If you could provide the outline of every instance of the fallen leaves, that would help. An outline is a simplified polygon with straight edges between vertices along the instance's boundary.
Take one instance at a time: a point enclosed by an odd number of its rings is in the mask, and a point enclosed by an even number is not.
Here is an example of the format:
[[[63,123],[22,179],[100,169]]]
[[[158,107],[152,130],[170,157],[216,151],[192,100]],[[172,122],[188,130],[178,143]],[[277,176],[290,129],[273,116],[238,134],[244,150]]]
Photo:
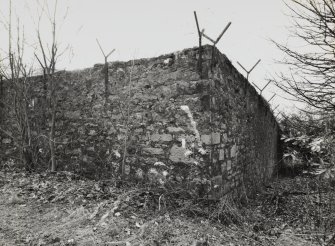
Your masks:
[[[333,218],[331,212],[319,208],[326,208],[331,201],[326,192],[320,195],[319,191],[327,192],[327,186],[315,182],[313,177],[297,177],[293,179],[280,179],[275,181],[253,199],[249,199],[248,208],[239,208],[227,200],[223,200],[217,211],[207,210],[206,203],[201,204],[189,198],[187,194],[178,190],[168,193],[166,189],[138,187],[116,188],[112,182],[104,181],[95,181],[81,178],[70,173],[47,173],[26,175],[25,173],[15,172],[4,174],[0,171],[1,183],[0,189],[3,195],[0,202],[0,243],[5,242],[1,235],[8,235],[8,238],[18,238],[15,244],[48,245],[185,245],[207,245],[273,245],[290,229],[292,235],[308,242],[318,240],[320,236],[319,228],[325,224],[316,225],[313,221],[317,218],[324,222]],[[223,214],[230,219],[229,226],[225,226],[218,222],[219,214]],[[327,233],[324,243],[333,240],[333,234]],[[234,217],[238,218],[239,224],[232,223]],[[318,212],[323,211],[324,215]]]

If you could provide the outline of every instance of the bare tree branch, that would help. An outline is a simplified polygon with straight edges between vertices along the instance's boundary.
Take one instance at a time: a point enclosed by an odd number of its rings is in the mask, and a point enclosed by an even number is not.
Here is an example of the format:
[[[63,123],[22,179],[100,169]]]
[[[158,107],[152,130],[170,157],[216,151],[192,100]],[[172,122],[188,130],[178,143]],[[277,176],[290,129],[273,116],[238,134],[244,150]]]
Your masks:
[[[291,13],[294,28],[292,32],[292,37],[300,41],[305,45],[304,48],[292,48],[287,44],[281,44],[274,41],[274,43],[286,56],[284,60],[279,63],[290,66],[290,73],[277,75],[273,82],[285,92],[303,102],[313,107],[327,111],[335,112],[335,16],[335,1],[331,0],[289,0],[285,3]]]

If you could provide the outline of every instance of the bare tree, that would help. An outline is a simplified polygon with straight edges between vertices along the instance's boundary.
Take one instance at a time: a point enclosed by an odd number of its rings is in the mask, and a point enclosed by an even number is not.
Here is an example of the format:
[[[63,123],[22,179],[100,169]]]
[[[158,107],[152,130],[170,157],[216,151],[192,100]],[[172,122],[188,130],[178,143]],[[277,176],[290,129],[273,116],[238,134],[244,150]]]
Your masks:
[[[34,52],[43,73],[43,89],[44,93],[43,112],[41,116],[34,107],[35,102],[34,93],[34,87],[37,83],[36,78],[32,77],[33,65],[29,67],[24,63],[23,55],[25,44],[24,32],[20,30],[20,25],[18,20],[17,29],[17,40],[13,43],[12,24],[12,14],[11,0],[9,0],[9,15],[8,20],[1,20],[1,22],[8,31],[8,36],[9,40],[8,51],[4,59],[0,60],[0,76],[6,81],[10,82],[10,92],[14,95],[10,98],[10,102],[7,106],[10,117],[15,119],[15,129],[9,131],[0,126],[0,131],[12,139],[21,150],[23,159],[26,167],[33,167],[36,161],[36,154],[39,150],[37,144],[39,138],[47,139],[50,152],[51,171],[56,171],[56,156],[55,152],[56,146],[55,136],[56,120],[56,114],[58,103],[58,97],[57,93],[59,77],[55,77],[57,60],[67,49],[66,47],[63,52],[59,52],[59,45],[57,41],[57,32],[56,18],[58,1],[56,0],[52,9],[47,0],[41,2],[37,1],[35,2],[41,10],[38,16],[38,24],[35,37],[37,41]],[[46,17],[49,22],[51,27],[51,40],[49,40],[41,34],[40,24]],[[44,118],[44,126],[49,126],[49,137],[41,133],[37,136],[37,129],[41,130],[33,116],[38,116],[38,118]],[[36,136],[31,136],[33,131]],[[1,97],[0,102],[4,103]],[[16,135],[16,130],[20,133]],[[34,61],[33,57],[30,61]]]
[[[303,44],[294,48],[288,44],[282,44],[275,42],[276,46],[287,56],[281,63],[289,65],[290,71],[288,74],[280,74],[274,81],[278,87],[298,100],[307,104],[315,108],[330,112],[335,112],[335,23],[335,0],[289,0],[286,4],[291,14],[293,22],[292,34],[293,40]]]
[[[5,58],[1,60],[0,69],[1,89],[0,87],[1,98],[0,102],[2,107],[6,110],[6,115],[10,114],[13,120],[10,129],[0,126],[0,131],[13,141],[20,151],[22,161],[27,170],[31,171],[34,167],[36,153],[34,153],[31,125],[31,86],[29,77],[32,75],[32,67],[28,68],[23,62],[25,42],[24,32],[23,28],[21,29],[19,18],[17,21],[17,39],[13,41],[12,7],[11,0],[9,2],[9,14],[7,22],[2,21],[3,27],[8,30],[8,52],[5,56]],[[6,80],[11,95],[4,95],[4,91],[3,84]],[[17,130],[17,134],[13,133],[13,129]],[[5,98],[9,99],[6,102]],[[4,119],[2,119],[3,124]]]
[[[56,33],[57,29],[57,24],[56,17],[57,11],[58,1],[56,0],[54,7],[52,11],[50,11],[48,3],[45,1],[42,7],[42,11],[39,17],[39,24],[40,24],[43,14],[47,14],[48,19],[51,27],[51,39],[50,43],[42,39],[41,31],[38,24],[37,32],[38,46],[39,54],[35,53],[35,56],[43,71],[44,95],[45,98],[49,107],[48,120],[48,124],[50,128],[48,139],[49,139],[51,165],[50,167],[51,171],[56,171],[56,155],[55,151],[56,147],[56,139],[55,135],[56,121],[56,113],[58,105],[58,97],[57,93],[58,87],[58,82],[55,77],[57,59],[63,54],[66,49],[60,53],[59,48],[59,44],[57,41],[57,37]]]

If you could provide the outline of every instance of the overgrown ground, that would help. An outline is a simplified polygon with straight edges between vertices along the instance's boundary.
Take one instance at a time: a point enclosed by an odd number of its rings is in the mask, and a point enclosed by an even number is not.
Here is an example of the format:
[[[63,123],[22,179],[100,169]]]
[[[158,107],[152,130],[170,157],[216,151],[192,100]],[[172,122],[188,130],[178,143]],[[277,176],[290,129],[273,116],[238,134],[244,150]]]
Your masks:
[[[162,189],[149,190],[148,188],[131,186],[117,188],[117,184],[107,180],[98,182],[82,178],[68,172],[33,174],[29,174],[19,171],[0,171],[0,245],[186,245],[208,245],[200,242],[206,237],[210,245],[335,245],[335,214],[333,194],[334,186],[327,181],[320,182],[320,177],[311,177],[279,178],[253,198],[249,198],[243,206],[237,204],[228,199],[223,200],[218,204],[208,206],[208,201],[202,202],[177,197],[178,203],[169,201],[168,193]]]

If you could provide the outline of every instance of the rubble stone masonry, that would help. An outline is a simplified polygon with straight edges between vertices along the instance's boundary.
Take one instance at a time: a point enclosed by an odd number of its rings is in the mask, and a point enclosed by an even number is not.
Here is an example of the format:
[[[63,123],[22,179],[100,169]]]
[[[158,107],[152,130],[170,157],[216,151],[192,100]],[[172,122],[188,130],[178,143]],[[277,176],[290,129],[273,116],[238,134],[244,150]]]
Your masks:
[[[204,45],[202,55],[202,72],[198,70],[199,48],[193,48],[155,58],[137,60],[126,62],[113,62],[109,64],[109,83],[105,87],[104,74],[106,70],[102,64],[84,70],[58,73],[58,87],[57,91],[58,103],[56,127],[58,165],[60,169],[88,172],[102,171],[106,176],[118,174],[126,145],[127,153],[125,160],[127,175],[136,179],[145,179],[153,168],[165,168],[170,178],[183,182],[190,180],[192,166],[201,165],[211,179],[212,189],[216,195],[222,195],[238,187],[243,187],[250,191],[270,179],[279,158],[278,149],[279,127],[267,103],[238,71],[234,68],[229,60],[215,48]],[[37,115],[44,106],[42,98],[43,91],[40,79],[36,78],[32,109]],[[6,135],[0,132],[0,153],[3,157],[13,155],[13,141]],[[47,142],[41,141],[39,147],[40,153],[47,153],[48,149]],[[45,129],[39,127],[34,130],[35,137],[41,136],[48,128],[48,124]],[[10,118],[4,120],[9,126]]]

